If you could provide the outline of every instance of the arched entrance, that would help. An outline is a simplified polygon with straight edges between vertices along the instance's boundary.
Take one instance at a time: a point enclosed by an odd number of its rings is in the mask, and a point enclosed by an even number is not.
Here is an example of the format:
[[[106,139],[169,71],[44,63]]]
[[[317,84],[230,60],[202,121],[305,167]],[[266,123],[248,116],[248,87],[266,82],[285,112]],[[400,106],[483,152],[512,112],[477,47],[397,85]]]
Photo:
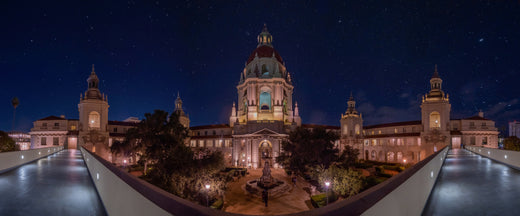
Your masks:
[[[268,162],[271,168],[273,165],[272,148],[272,144],[268,140],[264,140],[260,142],[258,151],[259,155],[258,153],[259,160],[258,158],[259,164],[258,168],[259,167],[264,167],[265,161],[269,161]]]

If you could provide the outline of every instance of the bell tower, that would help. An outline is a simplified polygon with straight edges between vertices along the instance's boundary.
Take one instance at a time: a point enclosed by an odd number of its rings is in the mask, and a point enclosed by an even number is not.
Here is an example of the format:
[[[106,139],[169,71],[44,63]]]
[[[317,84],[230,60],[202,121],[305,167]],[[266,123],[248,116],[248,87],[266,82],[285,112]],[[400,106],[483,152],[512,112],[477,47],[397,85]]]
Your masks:
[[[179,121],[185,128],[189,128],[190,123],[189,116],[183,111],[182,104],[183,103],[180,97],[180,96],[179,92],[175,101],[175,107],[174,112],[176,112],[179,116]]]
[[[107,159],[109,154],[108,143],[109,136],[108,125],[108,110],[109,106],[107,101],[107,97],[99,91],[99,79],[95,72],[94,64],[92,66],[92,70],[87,80],[88,87],[84,94],[85,95],[80,94],[80,101],[78,105],[79,117],[79,145],[83,146],[89,150]]]
[[[450,130],[450,119],[451,105],[449,101],[449,95],[444,93],[442,89],[442,80],[439,75],[437,68],[435,64],[435,70],[433,75],[430,80],[430,89],[429,93],[425,94],[422,99],[421,110],[421,120],[423,129],[421,135],[422,142],[426,144],[432,145],[432,149],[428,154],[432,153],[449,144],[451,139]]]

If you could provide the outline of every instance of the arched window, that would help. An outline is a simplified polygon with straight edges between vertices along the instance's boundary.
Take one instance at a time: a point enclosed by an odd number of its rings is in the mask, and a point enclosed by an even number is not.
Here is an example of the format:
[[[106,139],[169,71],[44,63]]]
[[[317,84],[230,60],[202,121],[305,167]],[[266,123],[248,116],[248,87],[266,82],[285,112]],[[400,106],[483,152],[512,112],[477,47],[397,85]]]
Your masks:
[[[372,160],[376,160],[376,152],[374,149],[371,153],[371,158]]]
[[[100,114],[98,112],[94,111],[93,111],[89,113],[88,124],[90,128],[100,128]]]
[[[346,125],[344,125],[343,129],[343,133],[344,135],[348,135],[348,126]]]
[[[432,129],[436,129],[440,128],[441,124],[440,114],[437,112],[435,111],[430,114],[430,128]]]
[[[388,152],[387,155],[387,161],[394,161],[394,153],[392,152]]]
[[[402,152],[397,152],[397,160],[398,162],[402,162],[403,156]]]
[[[355,134],[358,135],[360,134],[360,128],[359,124],[356,124],[355,127]]]
[[[268,75],[269,73],[268,67],[264,64],[262,66],[262,75]]]
[[[270,110],[271,108],[271,94],[268,92],[262,92],[260,95],[260,109],[263,110]]]

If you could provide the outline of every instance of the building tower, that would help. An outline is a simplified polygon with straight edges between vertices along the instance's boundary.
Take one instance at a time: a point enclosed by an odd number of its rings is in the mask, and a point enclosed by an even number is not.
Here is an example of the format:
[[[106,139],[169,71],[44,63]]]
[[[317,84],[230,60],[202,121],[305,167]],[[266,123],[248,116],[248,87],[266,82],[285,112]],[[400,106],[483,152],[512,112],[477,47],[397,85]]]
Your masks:
[[[180,96],[179,92],[175,101],[175,107],[174,112],[176,112],[179,116],[179,121],[185,128],[189,128],[190,123],[189,116],[183,110],[182,105],[182,101],[180,97]]]
[[[99,80],[95,72],[94,64],[92,66],[92,72],[87,80],[88,88],[84,95],[80,95],[80,101],[78,105],[79,115],[79,132],[78,136],[79,145],[84,147],[93,152],[107,159],[109,156],[108,142],[109,138],[108,125],[108,109],[109,107],[106,96],[99,91]]]
[[[294,123],[300,125],[302,121],[296,122],[293,119],[300,116],[293,112],[293,105],[292,101],[293,87],[290,76],[279,53],[273,48],[272,41],[272,36],[264,25],[262,32],[257,36],[258,44],[256,49],[251,53],[241,74],[239,83],[237,87],[238,97],[238,109],[235,109],[237,113],[232,113],[230,117],[230,126],[235,125],[235,116],[239,124],[245,124],[249,121],[268,120],[281,121],[289,125]]]
[[[349,100],[347,101],[348,107],[345,113],[341,115],[340,123],[341,125],[341,149],[342,151],[345,145],[349,145],[360,150],[362,153],[362,139],[363,121],[362,114],[357,111],[355,106],[356,102],[353,97],[351,92]],[[359,155],[362,156],[362,154]]]
[[[422,99],[421,110],[422,116],[421,120],[423,129],[421,133],[421,139],[424,144],[432,146],[427,148],[426,156],[429,155],[450,143],[451,136],[450,135],[450,119],[451,105],[449,102],[449,95],[444,93],[442,90],[442,81],[437,70],[437,65],[435,65],[435,70],[430,82],[430,92],[424,95]]]
[[[233,142],[233,156],[234,165],[239,166],[246,166],[254,168],[262,167],[266,164],[273,167],[279,167],[274,159],[280,155],[282,140],[286,139],[288,132],[301,125],[301,121],[297,104],[293,104],[293,87],[290,74],[287,70],[280,54],[274,49],[272,44],[273,38],[265,25],[257,38],[258,44],[247,60],[244,68],[240,74],[240,80],[237,86],[238,99],[236,106],[233,104],[229,120],[229,124],[232,130]]]

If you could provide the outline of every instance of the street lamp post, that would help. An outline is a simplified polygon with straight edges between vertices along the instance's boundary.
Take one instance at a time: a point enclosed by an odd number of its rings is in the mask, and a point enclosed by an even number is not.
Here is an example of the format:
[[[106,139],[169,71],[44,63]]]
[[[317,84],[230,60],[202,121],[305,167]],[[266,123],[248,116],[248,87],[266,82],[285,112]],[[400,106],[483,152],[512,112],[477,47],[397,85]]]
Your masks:
[[[326,204],[328,205],[329,202],[328,191],[330,184],[330,182],[328,181],[325,182],[326,190],[326,200],[327,200]]]
[[[206,184],[205,187],[207,191],[207,207],[209,207],[209,193],[210,185],[208,184]]]

